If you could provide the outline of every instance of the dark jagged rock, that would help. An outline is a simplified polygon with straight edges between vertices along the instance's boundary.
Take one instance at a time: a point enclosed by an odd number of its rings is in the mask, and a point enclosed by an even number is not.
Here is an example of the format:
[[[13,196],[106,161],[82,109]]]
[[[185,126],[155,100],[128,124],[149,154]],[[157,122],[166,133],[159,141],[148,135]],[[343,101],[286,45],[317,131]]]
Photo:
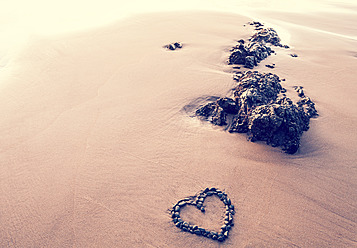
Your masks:
[[[176,48],[182,48],[183,47],[182,43],[178,42],[175,42],[174,45]]]
[[[250,41],[251,43],[254,42],[260,43],[264,42],[265,43],[269,43],[275,46],[280,46],[280,39],[277,33],[274,29],[270,28],[265,28],[258,31],[258,32],[251,37]]]
[[[305,112],[305,113],[309,118],[313,118],[318,116],[318,114],[315,108],[315,103],[311,101],[311,100],[309,97],[305,96],[305,94],[302,86],[295,86],[292,88],[294,88],[300,98],[300,99],[297,103],[297,104],[301,110]]]
[[[290,154],[294,153],[298,150],[300,142],[300,138],[303,132],[308,130],[308,119],[303,111],[302,111],[286,97],[282,99],[280,104],[277,103],[259,106],[253,110],[249,118],[248,128],[249,130],[248,134],[251,141],[264,141],[269,145],[275,147],[280,146],[282,150]]]
[[[197,108],[196,115],[206,117],[206,118],[210,117],[217,107],[217,104],[213,102],[211,103],[209,103],[205,105],[198,109]]]
[[[304,97],[305,95],[303,89],[303,87],[301,86],[293,86],[293,87],[298,94],[299,97]]]
[[[315,107],[315,103],[313,102],[312,101],[309,97],[305,96],[304,95],[297,103],[297,104],[302,111],[310,118],[314,118],[318,116],[318,115],[317,111]]]
[[[229,98],[220,98],[215,102],[209,103],[203,106],[196,111],[196,115],[205,117],[209,119],[210,117],[210,121],[214,124],[220,126],[226,125],[227,123],[226,118],[227,114],[234,114],[238,113],[238,107],[236,103],[233,99]]]
[[[205,117],[211,121],[214,125],[222,126],[227,124],[226,119],[226,113],[222,107],[221,108],[217,102],[212,102],[214,103],[210,103],[200,108],[196,111],[196,115]]]
[[[275,68],[275,64],[270,65],[269,64],[265,65],[265,66],[272,69]]]
[[[279,78],[277,75],[270,73],[260,73],[256,71],[248,71],[244,73],[237,73],[233,78],[239,83],[234,90],[233,94],[241,109],[243,108],[248,114],[249,110],[256,106],[269,103],[275,100],[282,89]]]
[[[229,58],[229,64],[239,64],[243,65],[247,68],[251,69],[255,66],[261,61],[269,56],[273,51],[271,48],[263,44],[255,42],[250,42],[246,45],[245,46],[243,42],[239,42],[239,44],[234,47],[231,51],[232,52]]]
[[[179,49],[183,47],[182,43],[178,42],[174,42],[176,43],[171,43],[167,45],[164,46],[164,48],[166,48],[170,50],[174,50]]]
[[[226,193],[218,189],[214,188],[207,188],[203,191],[199,191],[196,195],[180,200],[172,207],[171,212],[171,216],[175,226],[183,231],[200,236],[206,237],[221,242],[228,238],[231,227],[234,226],[233,219],[232,215],[234,210],[234,206],[228,198]],[[182,202],[186,203],[182,206],[190,205],[194,205],[198,209],[202,211],[204,201],[206,197],[218,196],[218,193],[226,197],[218,197],[224,203],[226,207],[230,211],[226,211],[225,218],[225,225],[222,227],[220,232],[210,231],[196,225],[192,225],[188,222],[184,221],[180,218],[180,212],[181,208],[177,208]]]
[[[291,57],[298,57],[298,55],[296,54],[290,54]]]
[[[252,25],[256,27],[257,28],[264,26],[264,25],[259,22],[255,21],[251,22],[249,22],[249,25]]]
[[[234,99],[230,98],[221,98],[215,102],[209,103],[197,110],[196,114],[207,118],[211,117],[214,124],[219,125],[227,125],[222,123],[227,123],[229,132],[248,133],[248,139],[253,142],[256,141],[264,141],[269,145],[276,147],[280,147],[284,151],[291,154],[298,150],[302,133],[309,129],[309,120],[318,114],[310,98],[306,97],[301,87],[295,87],[301,98],[295,105],[291,99],[281,94],[287,91],[280,84],[281,81],[277,75],[270,73],[260,73],[256,71],[247,71],[243,73],[239,72],[234,75],[234,80],[238,82],[233,91]],[[225,195],[218,193],[218,197],[230,205]],[[232,120],[228,125],[227,120],[228,115],[232,116]],[[222,112],[226,113],[225,116]]]
[[[237,102],[232,99],[227,97],[224,98],[220,98],[217,102],[218,105],[228,114],[237,114],[239,109],[236,103]]]
[[[266,44],[271,44],[271,45],[285,48],[289,48],[289,46],[280,44],[280,39],[278,35],[274,29],[270,28],[261,28],[264,26],[259,22],[251,22],[250,25],[254,25],[257,31],[249,40],[246,44],[243,40],[239,40],[237,45],[231,49],[231,54],[229,58],[229,64],[238,64],[243,65],[247,68],[252,69],[260,62],[275,52]]]
[[[222,126],[227,124],[226,119],[227,114],[226,113],[221,107],[217,106],[217,107],[213,113],[211,122],[215,125]]]

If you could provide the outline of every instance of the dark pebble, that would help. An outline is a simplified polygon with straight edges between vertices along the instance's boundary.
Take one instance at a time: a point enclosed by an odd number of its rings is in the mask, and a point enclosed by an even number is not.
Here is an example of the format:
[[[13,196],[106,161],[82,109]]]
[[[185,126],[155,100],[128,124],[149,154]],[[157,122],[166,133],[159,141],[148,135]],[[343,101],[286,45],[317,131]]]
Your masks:
[[[197,235],[201,235],[201,232],[198,230],[194,230],[194,233]]]
[[[225,241],[224,240],[224,237],[222,236],[218,236],[217,240],[221,242]]]

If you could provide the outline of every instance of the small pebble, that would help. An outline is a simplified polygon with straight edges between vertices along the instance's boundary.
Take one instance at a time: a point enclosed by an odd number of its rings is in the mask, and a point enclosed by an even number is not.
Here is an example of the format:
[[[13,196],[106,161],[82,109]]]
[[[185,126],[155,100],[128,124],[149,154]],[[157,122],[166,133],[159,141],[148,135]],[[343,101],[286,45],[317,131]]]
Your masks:
[[[224,240],[224,237],[222,236],[218,236],[217,240],[221,242],[225,241]]]

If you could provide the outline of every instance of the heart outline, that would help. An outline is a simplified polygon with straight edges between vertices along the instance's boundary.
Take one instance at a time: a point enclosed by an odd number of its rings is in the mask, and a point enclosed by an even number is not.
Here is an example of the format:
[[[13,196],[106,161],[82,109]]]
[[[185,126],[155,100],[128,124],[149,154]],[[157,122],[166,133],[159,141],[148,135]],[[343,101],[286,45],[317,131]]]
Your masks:
[[[233,216],[235,213],[234,206],[231,202],[226,193],[216,188],[207,188],[204,190],[200,191],[193,196],[187,197],[180,200],[172,207],[171,211],[171,217],[176,227],[183,231],[202,236],[221,242],[225,241],[229,237],[229,232],[234,225],[233,220]],[[205,212],[205,206],[203,205],[206,198],[215,195],[224,203],[226,207],[225,220],[220,232],[210,231],[196,225],[192,225],[187,222],[182,220],[180,216],[180,209],[187,205],[192,205],[203,212]]]

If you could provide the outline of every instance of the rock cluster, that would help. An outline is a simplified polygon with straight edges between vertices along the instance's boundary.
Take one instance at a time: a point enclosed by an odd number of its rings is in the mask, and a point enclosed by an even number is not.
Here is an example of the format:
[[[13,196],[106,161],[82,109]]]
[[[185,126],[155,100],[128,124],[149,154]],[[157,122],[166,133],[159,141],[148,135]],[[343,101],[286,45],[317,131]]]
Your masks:
[[[206,189],[196,194],[196,195],[179,200],[171,209],[171,217],[176,227],[180,228],[183,231],[202,236],[215,240],[222,242],[228,238],[231,227],[234,226],[233,219],[233,215],[235,214],[234,205],[233,205],[225,192],[215,188],[206,188]],[[210,231],[196,225],[191,224],[188,222],[181,219],[180,214],[181,209],[188,205],[193,205],[199,210],[204,213],[205,212],[205,208],[204,204],[205,198],[210,196],[216,196],[225,204],[226,208],[224,223],[221,228],[221,232]]]
[[[232,97],[225,97],[209,103],[196,110],[196,115],[204,118],[219,126],[226,126],[229,132],[247,133],[249,141],[264,141],[268,144],[274,147],[280,146],[284,152],[292,154],[298,150],[302,133],[308,130],[310,118],[318,116],[314,103],[305,95],[301,86],[296,86],[295,89],[298,93],[300,99],[296,104],[284,94],[287,91],[280,84],[281,81],[277,75],[270,73],[260,73],[256,71],[236,72],[233,77],[238,83],[234,89]],[[231,54],[229,58],[229,64],[238,64],[251,69],[264,59],[274,52],[268,44],[285,48],[289,48],[289,46],[280,44],[280,39],[274,29],[270,28],[263,28],[264,25],[259,22],[252,22],[248,24],[255,26],[256,33],[249,39],[247,44],[244,40],[239,40],[237,45],[231,50]],[[274,68],[275,64],[265,66],[270,68]],[[289,54],[293,57],[297,57],[297,54]],[[236,70],[240,67],[232,67]]]
[[[239,40],[237,45],[231,49],[231,54],[229,58],[229,64],[237,64],[244,65],[244,67],[251,69],[274,52],[267,44],[269,44],[280,47],[289,48],[289,46],[280,44],[280,39],[275,30],[271,28],[262,28],[262,24],[258,22],[249,23],[255,26],[257,31],[249,40],[248,43],[245,44],[244,40]]]
[[[267,46],[262,43],[256,42],[249,42],[248,44],[244,44],[244,40],[240,40],[236,46],[231,49],[231,54],[229,58],[229,64],[237,64],[244,65],[244,67],[252,69],[255,66],[261,61],[266,58],[272,53],[274,52],[271,48]]]
[[[176,43],[171,43],[167,45],[164,46],[164,48],[166,48],[170,50],[172,50],[181,49],[183,46],[181,42],[174,42]]]
[[[302,133],[309,129],[309,120],[317,115],[317,112],[312,101],[304,95],[303,91],[299,88],[300,99],[298,103],[294,104],[291,99],[285,96],[286,91],[280,84],[281,81],[277,75],[270,73],[260,73],[256,71],[237,72],[234,76],[234,80],[238,83],[234,89],[232,98],[221,98],[214,102],[209,103],[201,107],[196,111],[196,115],[204,117],[216,125],[223,126],[227,125],[229,132],[248,133],[248,139],[253,142],[256,141],[264,141],[269,145],[276,147],[281,147],[283,151],[292,154],[298,150]]]

